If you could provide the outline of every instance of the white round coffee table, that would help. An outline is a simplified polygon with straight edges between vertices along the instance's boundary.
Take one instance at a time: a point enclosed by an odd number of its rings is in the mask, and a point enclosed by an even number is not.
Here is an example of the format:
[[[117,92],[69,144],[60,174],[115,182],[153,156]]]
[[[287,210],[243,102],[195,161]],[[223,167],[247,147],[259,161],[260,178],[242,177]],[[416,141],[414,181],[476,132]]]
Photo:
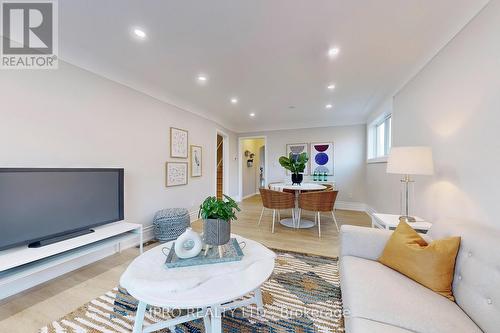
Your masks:
[[[299,196],[302,191],[323,190],[327,188],[321,184],[309,183],[303,183],[299,185],[295,185],[284,183],[278,183],[276,184],[271,184],[271,189],[281,191],[284,189],[291,190],[295,191],[295,209],[294,216],[299,216],[299,212],[298,201]],[[293,218],[286,218],[280,220],[280,224],[292,228],[311,228],[317,225],[313,221],[306,219],[300,218],[300,224],[298,221],[294,221]]]
[[[244,255],[241,261],[177,268],[168,268],[164,265],[166,258],[162,250],[171,247],[173,242],[162,244],[144,253],[132,261],[121,277],[120,284],[131,295],[139,301],[133,333],[150,332],[166,328],[174,329],[175,325],[203,317],[207,333],[221,333],[221,319],[222,312],[255,303],[259,309],[263,307],[260,287],[271,275],[274,269],[275,254],[259,243],[236,235],[231,235],[241,243],[246,243],[242,250]],[[143,328],[143,321],[147,305],[161,308],[174,309],[202,309],[197,312],[147,326]],[[234,301],[252,292],[253,296],[243,301]]]

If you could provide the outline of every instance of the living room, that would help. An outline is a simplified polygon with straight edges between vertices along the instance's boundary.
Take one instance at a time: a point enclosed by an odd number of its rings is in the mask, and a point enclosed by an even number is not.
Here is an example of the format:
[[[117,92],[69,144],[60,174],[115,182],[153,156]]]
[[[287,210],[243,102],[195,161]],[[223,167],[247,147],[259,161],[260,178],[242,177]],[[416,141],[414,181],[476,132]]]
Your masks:
[[[495,201],[500,195],[493,176],[500,161],[500,145],[494,137],[500,120],[500,0],[378,1],[240,1],[131,1],[105,0],[98,3],[44,0],[37,2],[1,1],[2,37],[0,87],[3,104],[0,116],[0,332],[289,332],[499,332],[498,222]]]

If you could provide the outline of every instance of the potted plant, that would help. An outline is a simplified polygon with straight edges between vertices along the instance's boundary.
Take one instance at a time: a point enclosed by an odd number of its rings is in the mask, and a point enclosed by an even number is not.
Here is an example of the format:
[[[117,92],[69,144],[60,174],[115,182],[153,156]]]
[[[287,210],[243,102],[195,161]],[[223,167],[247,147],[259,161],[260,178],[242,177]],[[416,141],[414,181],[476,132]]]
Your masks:
[[[283,156],[280,157],[279,160],[280,165],[292,173],[291,179],[292,177],[292,184],[300,184],[303,180],[303,173],[305,169],[308,159],[307,153],[303,152],[304,153],[297,154],[289,153],[289,157]]]
[[[200,206],[198,217],[203,218],[203,240],[205,244],[213,246],[219,246],[228,243],[230,239],[231,228],[230,224],[232,220],[237,220],[236,211],[240,211],[240,209],[235,201],[227,195],[223,195],[224,199],[218,199],[212,196],[206,198]]]

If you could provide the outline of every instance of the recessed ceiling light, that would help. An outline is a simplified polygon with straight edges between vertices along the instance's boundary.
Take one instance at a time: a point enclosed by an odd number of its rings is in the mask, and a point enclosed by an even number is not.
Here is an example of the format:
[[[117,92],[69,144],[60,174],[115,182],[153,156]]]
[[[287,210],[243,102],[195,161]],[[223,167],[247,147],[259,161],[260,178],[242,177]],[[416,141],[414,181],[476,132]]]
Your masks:
[[[230,100],[232,104],[237,104],[238,103],[238,99],[236,97],[232,97],[234,98],[230,98],[232,99]]]
[[[329,84],[327,87],[327,89],[332,90],[336,89],[335,88],[335,84]]]
[[[334,106],[332,104],[328,104],[324,107],[327,109],[330,109]]]
[[[337,56],[339,54],[340,50],[338,47],[333,47],[328,50],[328,56],[332,58]]]
[[[253,118],[253,116],[254,118],[256,114],[253,112],[248,115]]]
[[[197,79],[199,83],[206,83],[208,81],[208,77],[205,75],[202,74],[198,75]]]
[[[147,35],[146,34],[144,30],[137,28],[136,27],[133,31],[134,35],[139,38],[141,39],[145,39]]]

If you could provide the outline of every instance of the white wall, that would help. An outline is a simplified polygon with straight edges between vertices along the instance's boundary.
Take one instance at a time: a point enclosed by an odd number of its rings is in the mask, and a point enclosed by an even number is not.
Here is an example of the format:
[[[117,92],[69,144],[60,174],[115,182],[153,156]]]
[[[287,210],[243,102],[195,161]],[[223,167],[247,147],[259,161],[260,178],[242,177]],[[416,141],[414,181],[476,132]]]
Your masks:
[[[334,160],[335,175],[328,178],[335,181],[339,191],[339,200],[344,201],[365,203],[365,172],[366,138],[366,125],[357,125],[355,126],[342,126],[304,129],[282,130],[240,134],[240,137],[251,136],[267,136],[268,162],[268,173],[266,181],[271,182],[282,181],[289,178],[286,174],[285,170],[279,165],[278,160],[280,156],[286,155],[286,144],[293,143],[330,142],[334,142]]]
[[[241,152],[242,156],[241,160],[242,166],[242,197],[244,198],[253,194],[258,193],[259,184],[260,176],[260,158],[259,153],[260,147],[264,146],[264,139],[246,139],[241,142],[242,147]],[[251,157],[244,156],[245,150],[255,154],[254,159],[253,157],[254,162],[252,167],[247,167],[247,160]]]
[[[210,121],[152,98],[146,95],[71,65],[60,63],[60,70],[16,71],[0,71],[0,93],[2,104],[0,111],[0,167],[125,167],[125,215],[127,221],[149,224],[155,212],[161,208],[180,207],[195,209],[204,198],[215,193],[215,159],[216,129],[221,129],[230,136],[230,195],[237,194],[237,150],[235,134]],[[169,152],[169,126],[187,129],[189,133],[189,143],[203,146],[203,176],[199,178],[189,178],[189,186],[165,188],[165,162],[171,160]]]
[[[433,221],[445,218],[462,218],[499,226],[497,205],[500,197],[500,188],[498,178],[498,169],[500,165],[500,142],[498,133],[500,119],[500,1],[491,1],[489,5],[471,22],[413,79],[394,97],[393,142],[394,146],[415,145],[430,145],[433,149],[437,175],[430,177],[418,177],[415,190],[416,202],[414,213]],[[368,204],[380,212],[399,212],[399,177],[385,175],[385,164],[369,164],[367,170]]]

